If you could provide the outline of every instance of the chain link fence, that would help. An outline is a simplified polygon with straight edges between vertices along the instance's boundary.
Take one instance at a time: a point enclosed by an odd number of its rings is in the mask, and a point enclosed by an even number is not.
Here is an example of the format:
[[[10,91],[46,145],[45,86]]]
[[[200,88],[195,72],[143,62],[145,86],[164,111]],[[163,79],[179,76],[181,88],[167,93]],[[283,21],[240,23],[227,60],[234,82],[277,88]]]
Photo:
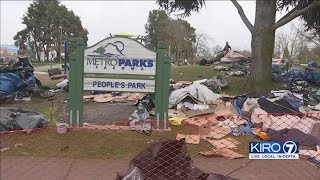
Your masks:
[[[85,123],[83,127],[67,127],[61,126],[58,132],[55,126],[39,129],[1,132],[1,180],[15,179],[119,179],[123,180],[140,179],[182,180],[215,179],[318,179],[320,174],[319,166],[320,158],[320,113],[309,113],[307,114],[253,114],[249,117],[252,123],[249,128],[247,121],[239,116],[227,114],[213,115],[203,115],[190,118],[172,118],[167,122],[168,128],[159,127],[147,132],[136,127],[126,121],[113,121],[106,124],[98,123]],[[258,160],[249,158],[249,142],[284,142],[290,141],[299,143],[299,159],[289,160]],[[157,121],[142,121],[138,127],[144,127],[146,123],[153,127],[157,127]],[[159,123],[164,125],[164,120]]]

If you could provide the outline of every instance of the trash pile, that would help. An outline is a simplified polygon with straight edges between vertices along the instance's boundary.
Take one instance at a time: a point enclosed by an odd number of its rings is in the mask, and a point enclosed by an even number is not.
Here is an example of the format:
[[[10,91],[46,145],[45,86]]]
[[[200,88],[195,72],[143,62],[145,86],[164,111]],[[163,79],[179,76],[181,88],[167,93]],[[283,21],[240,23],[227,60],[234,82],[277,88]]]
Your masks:
[[[222,75],[224,75],[224,77],[231,76],[249,76],[250,72],[250,63],[232,62],[234,63],[224,64],[220,64],[216,65],[213,69],[215,70],[222,71]]]
[[[161,140],[163,141],[158,141],[151,144],[130,161],[129,168],[124,172],[118,172],[116,180],[127,180],[160,179],[166,179],[189,180],[193,180],[198,179],[205,180],[222,179],[226,179],[235,180],[234,178],[214,173],[208,173],[204,172],[195,166],[191,158],[187,153],[187,148],[184,140]]]
[[[105,93],[103,92],[102,94],[98,94],[94,95],[83,96],[83,99],[85,102],[92,101],[99,103],[127,103],[131,105],[137,105],[141,99],[142,100],[146,95],[145,94],[137,93]]]
[[[292,141],[297,142],[307,150],[313,150],[320,145],[320,92],[319,88],[314,94],[309,94],[309,99],[302,94],[286,90],[272,91],[268,97],[249,97],[245,96],[231,97],[226,95],[222,95],[214,92],[215,89],[209,89],[210,86],[204,86],[209,80],[201,80],[183,88],[174,90],[170,95],[169,100],[170,107],[169,114],[169,123],[173,126],[180,126],[181,130],[176,137],[177,140],[185,139],[187,144],[200,144],[201,140],[205,141],[212,145],[212,149],[199,153],[207,157],[218,156],[224,157],[229,159],[240,158],[245,156],[236,152],[236,148],[242,143],[236,137],[243,136],[257,137],[265,141],[281,141],[279,142]],[[312,95],[313,106],[309,104],[311,95]],[[320,162],[320,157],[317,158],[318,162]]]
[[[31,133],[32,129],[39,128],[43,128],[47,127],[48,123],[48,119],[42,114],[41,113],[22,108],[12,107],[0,107],[0,115],[1,113],[0,120],[0,131],[22,130],[26,130],[26,131]]]
[[[308,67],[320,68],[320,64],[314,61],[310,61],[308,64]]]
[[[273,80],[275,81],[287,83],[292,83],[298,81],[305,81],[309,83],[319,84],[320,82],[320,70],[315,70],[296,68],[291,68],[288,72],[282,75],[274,74],[273,76]]]
[[[137,108],[137,110],[135,110],[129,118],[129,124],[131,129],[139,132],[143,134],[149,134],[151,131],[152,127],[151,123],[151,119],[150,115],[148,111],[142,103],[140,103]]]
[[[223,57],[219,60],[222,62],[236,62],[240,61],[244,62],[249,61],[249,58],[246,57],[239,52],[235,51],[234,52],[231,48],[228,52],[228,53],[225,54],[224,57]]]
[[[12,61],[7,65],[0,68],[0,103],[6,103],[11,102],[15,100],[23,100],[30,101],[30,93],[38,94],[40,97],[47,98],[54,96],[54,93],[48,91],[49,88],[42,86],[41,82],[34,76],[34,69],[30,62],[27,58],[19,58],[18,60]]]
[[[277,74],[273,74],[273,80],[279,82],[285,83],[283,86],[288,90],[293,93],[300,94],[300,100],[304,101],[303,102],[303,105],[308,106],[316,106],[319,104],[320,98],[320,69],[311,69],[307,68],[303,69],[299,68],[292,68],[286,73],[281,75]]]
[[[241,64],[245,64],[243,63],[249,64],[251,61],[250,57],[247,57],[239,52],[231,49],[227,51],[220,51],[216,56],[216,57],[211,60],[208,60],[206,63],[207,64],[225,63],[232,63],[237,62]],[[204,60],[201,65],[205,65],[205,62]]]

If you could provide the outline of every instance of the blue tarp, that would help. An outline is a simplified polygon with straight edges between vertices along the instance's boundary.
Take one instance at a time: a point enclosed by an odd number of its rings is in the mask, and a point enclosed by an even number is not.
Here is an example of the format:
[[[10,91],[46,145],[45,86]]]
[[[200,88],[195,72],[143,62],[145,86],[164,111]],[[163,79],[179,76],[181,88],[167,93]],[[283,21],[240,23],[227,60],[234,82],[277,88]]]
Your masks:
[[[284,75],[280,75],[274,74],[273,76],[273,80],[276,81],[290,83],[292,83],[296,81],[305,81],[313,83],[320,83],[320,71],[306,71],[302,69],[301,69],[296,68],[289,71],[285,74]]]
[[[318,63],[314,61],[310,61],[308,64],[309,67],[319,67],[319,64]]]
[[[0,92],[3,94],[8,95],[16,92],[21,90],[22,89],[26,87],[26,85],[24,81],[17,75],[13,73],[0,73],[0,80],[1,78],[0,85]]]
[[[282,68],[280,66],[273,64],[272,65],[272,73],[281,74],[282,74]]]

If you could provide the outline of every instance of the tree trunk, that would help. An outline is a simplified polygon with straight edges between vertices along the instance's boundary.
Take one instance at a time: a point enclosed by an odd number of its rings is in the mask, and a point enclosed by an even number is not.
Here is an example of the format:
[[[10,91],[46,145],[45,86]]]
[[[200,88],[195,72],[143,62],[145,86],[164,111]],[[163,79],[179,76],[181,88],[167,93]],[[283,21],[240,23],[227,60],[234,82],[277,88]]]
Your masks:
[[[35,42],[35,48],[37,61],[39,61],[40,63],[40,59],[39,48],[37,44],[37,42]]]
[[[256,2],[256,11],[255,24],[253,28],[251,45],[252,51],[252,59],[250,79],[250,93],[254,95],[264,95],[268,94],[271,88],[272,76],[271,68],[272,64],[272,58],[274,47],[275,33],[275,29],[272,28],[275,23],[276,9],[276,0],[260,0]]]

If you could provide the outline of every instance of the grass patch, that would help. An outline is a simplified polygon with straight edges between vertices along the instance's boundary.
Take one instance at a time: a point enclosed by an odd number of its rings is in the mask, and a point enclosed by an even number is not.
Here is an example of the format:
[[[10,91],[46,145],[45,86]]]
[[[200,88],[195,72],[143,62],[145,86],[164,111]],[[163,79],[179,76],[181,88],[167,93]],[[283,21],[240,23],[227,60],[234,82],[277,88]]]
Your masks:
[[[185,66],[173,66],[171,69],[171,78],[175,80],[176,81],[192,81],[204,79],[209,79],[213,77],[213,76],[222,75],[221,71],[215,70],[214,71],[214,66],[208,66],[192,65],[189,65]],[[221,91],[230,95],[239,95],[247,93],[250,87],[248,85],[248,79],[247,77],[239,76],[227,76],[226,79],[229,85],[224,89]],[[277,90],[282,88],[282,83],[273,82],[271,87],[273,90]]]
[[[177,131],[165,132],[153,132],[150,136],[139,134],[138,132],[130,131],[93,130],[76,130],[63,135],[57,134],[53,128],[50,130],[40,130],[29,135],[23,134],[5,134],[1,135],[1,147],[10,147],[11,149],[0,154],[3,156],[16,156],[39,157],[82,158],[113,159],[123,159],[132,158],[152,141],[160,139],[174,139]],[[23,143],[23,146],[17,148],[13,148],[15,143]]]
[[[55,126],[57,122],[58,108],[58,107],[54,105],[55,106],[50,106],[44,107],[39,109],[38,111],[45,115],[48,119],[48,121],[49,119],[48,126]]]
[[[46,130],[40,130],[27,135],[22,133],[16,134],[3,134],[0,136],[1,144],[1,148],[10,147],[10,150],[2,152],[0,156],[12,156],[35,157],[53,157],[57,158],[96,159],[131,159],[147,146],[154,141],[162,139],[175,139],[180,129],[175,126],[171,132],[152,132],[151,135],[144,135],[134,131],[123,131],[101,130],[88,130],[84,129],[78,130],[61,135],[57,133],[53,127]],[[188,152],[192,158],[204,157],[198,153],[204,151],[208,151],[214,148],[206,141],[202,139],[199,145],[187,145]],[[259,141],[256,137],[242,136],[238,137],[230,136],[238,140],[242,143],[233,151],[235,151],[246,156],[248,153],[248,145],[250,141]],[[22,146],[14,148],[15,143],[22,143]]]
[[[62,81],[62,78],[60,81],[56,80],[52,80],[44,82],[43,85],[44,86],[46,86],[52,89],[55,89],[57,84],[58,83]]]
[[[215,70],[213,70],[213,66],[206,66],[192,65],[189,65],[185,66],[172,66],[171,69],[171,78],[172,78],[176,81],[193,81],[201,79],[207,79],[220,74],[220,72]]]

